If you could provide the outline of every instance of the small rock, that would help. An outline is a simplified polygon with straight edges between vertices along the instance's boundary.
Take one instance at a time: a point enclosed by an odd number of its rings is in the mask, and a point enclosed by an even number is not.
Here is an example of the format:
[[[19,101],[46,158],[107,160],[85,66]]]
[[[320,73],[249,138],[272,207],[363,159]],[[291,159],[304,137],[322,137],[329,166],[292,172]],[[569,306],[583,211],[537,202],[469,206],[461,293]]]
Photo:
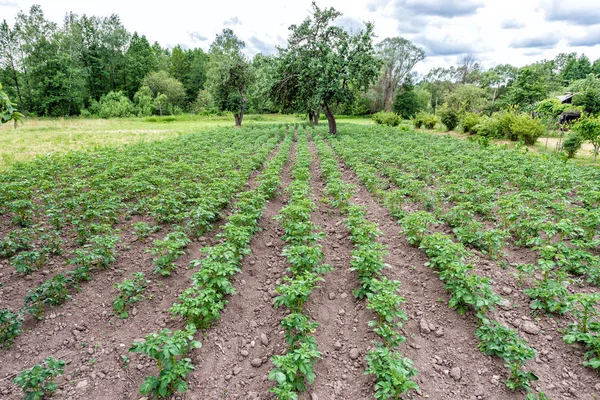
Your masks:
[[[94,353],[94,349],[92,348],[88,348],[87,353],[91,355],[95,354]]]
[[[598,391],[600,391],[600,383],[598,383],[593,387]]]
[[[343,293],[340,295],[341,299],[346,299],[348,295],[347,293]]]
[[[88,382],[87,380],[83,380],[79,382],[78,382],[76,386],[76,389],[84,389],[88,386]]]
[[[509,295],[513,292],[512,288],[508,287],[509,286],[505,286],[502,288],[502,292],[507,295]]]
[[[269,341],[267,335],[264,333],[263,332],[260,336],[260,340],[263,345],[267,346],[269,343]]]
[[[422,318],[419,323],[420,329],[422,333],[428,334],[431,332],[428,322],[423,318]]]
[[[225,376],[225,380],[229,381],[232,377],[232,376],[233,375],[229,374]]]
[[[438,337],[440,337],[444,336],[444,331],[442,327],[437,327],[439,328],[435,331],[435,335]]]
[[[493,375],[492,379],[490,381],[492,384],[497,385],[498,385],[500,380],[500,376],[496,375]]]
[[[461,379],[462,375],[461,374],[461,370],[459,367],[455,367],[451,369],[449,374],[453,379],[457,380],[457,381]]]
[[[242,371],[242,367],[236,366],[233,370],[233,375],[237,375]]]
[[[138,309],[134,307],[132,310],[132,312],[131,312],[133,316],[136,316],[138,312],[137,310]]]
[[[521,326],[521,329],[525,332],[532,335],[536,335],[540,333],[540,328],[532,322],[530,321],[524,321]]]
[[[336,294],[334,292],[330,292],[328,296],[329,300],[334,300],[336,298]]]
[[[345,315],[345,310],[343,309],[341,309],[338,311],[338,315],[342,316]]]
[[[359,350],[355,348],[354,348],[350,350],[349,355],[352,360],[355,360],[359,358],[360,354]]]
[[[319,400],[319,398],[317,394],[315,393],[311,393],[311,400]]]
[[[273,246],[273,242],[269,242],[267,243],[266,244],[267,247],[272,247]]]
[[[337,341],[334,343],[334,347],[336,350],[340,350],[342,347],[342,346],[341,342]]]
[[[248,357],[249,353],[247,350],[243,349],[240,352],[240,354],[244,357]]]
[[[255,358],[251,360],[251,365],[256,368],[260,367],[262,364],[262,359],[258,358]]]
[[[257,322],[255,320],[251,320],[249,324],[251,329],[255,329],[257,326]]]

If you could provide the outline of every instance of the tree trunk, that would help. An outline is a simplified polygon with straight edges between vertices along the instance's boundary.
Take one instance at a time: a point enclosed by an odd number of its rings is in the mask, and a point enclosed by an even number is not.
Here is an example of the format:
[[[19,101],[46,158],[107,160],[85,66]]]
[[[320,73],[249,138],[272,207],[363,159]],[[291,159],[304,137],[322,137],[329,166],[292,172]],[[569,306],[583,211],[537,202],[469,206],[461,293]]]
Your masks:
[[[308,111],[309,126],[313,126],[314,122],[314,112],[312,111]]]
[[[335,134],[337,133],[335,116],[329,106],[325,103],[324,105],[329,126],[329,133],[331,134]]]
[[[320,105],[317,111],[314,115],[313,120],[313,124],[314,126],[318,126],[319,125],[319,121],[322,108]]]
[[[158,102],[159,114],[161,116],[163,116],[162,110],[162,106],[161,102]]]
[[[384,91],[384,102],[383,107],[384,105],[384,110],[390,112],[392,107],[391,96],[392,98],[392,83],[389,79],[386,83]]]
[[[242,119],[243,118],[241,114],[242,113],[236,113],[235,115],[234,113],[235,122],[235,126],[237,127],[241,127]]]
[[[241,127],[244,114],[245,113],[246,99],[244,96],[244,88],[243,86],[239,88],[239,90],[242,101],[240,113],[236,114],[234,114],[235,122],[235,126],[237,127]]]

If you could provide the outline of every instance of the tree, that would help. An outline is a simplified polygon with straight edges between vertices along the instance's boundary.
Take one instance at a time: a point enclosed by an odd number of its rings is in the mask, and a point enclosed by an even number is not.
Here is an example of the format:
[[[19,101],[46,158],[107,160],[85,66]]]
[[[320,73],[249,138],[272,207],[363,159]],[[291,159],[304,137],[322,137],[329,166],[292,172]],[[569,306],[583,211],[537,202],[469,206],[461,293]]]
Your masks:
[[[392,101],[399,84],[403,81],[417,63],[421,61],[425,58],[425,51],[406,39],[398,36],[394,38],[386,38],[376,46],[378,57],[382,60],[383,65],[379,81],[379,85],[383,93],[383,108],[387,111],[392,111]]]
[[[152,71],[156,71],[158,68],[157,61],[151,46],[145,36],[139,36],[136,31],[131,38],[130,44],[125,55],[125,89],[130,98],[139,90],[142,84],[142,80]]]
[[[320,9],[313,1],[312,6],[312,15],[299,25],[291,25],[287,51],[290,68],[285,76],[296,82],[295,96],[304,102],[308,110],[317,110],[321,105],[325,111],[329,126],[329,133],[335,134],[337,129],[334,111],[336,105],[353,101],[355,90],[366,90],[375,79],[381,65],[376,57],[373,42],[373,25],[367,22],[365,29],[351,34],[331,23],[343,14],[332,8]]]
[[[162,106],[164,102],[169,105],[171,114],[176,114],[176,107],[181,107],[185,98],[186,93],[182,83],[173,77],[166,71],[150,72],[144,79],[142,83],[150,89],[155,99],[158,99],[162,94],[165,98],[163,102],[162,102],[157,100],[160,114],[161,116],[163,110]]]
[[[493,89],[490,110],[490,115],[494,110],[494,106],[497,99],[506,92],[507,88],[515,79],[518,72],[517,68],[509,64],[505,64],[503,65],[499,65],[489,70],[482,72],[480,78],[480,85],[483,87]]]
[[[592,144],[593,148],[592,152],[594,156],[594,162],[596,162],[598,155],[600,151],[600,117],[595,117],[591,115],[581,119],[578,123],[574,125],[573,130],[579,134],[585,140],[589,140]]]
[[[525,108],[530,108],[537,102],[543,99],[547,96],[549,90],[547,84],[546,77],[542,74],[540,70],[530,66],[521,69],[511,89],[511,98],[512,102]]]
[[[234,115],[236,127],[241,126],[247,103],[246,89],[252,80],[252,75],[250,66],[242,51],[246,44],[238,38],[231,29],[224,29],[222,33],[216,37],[215,41],[211,45],[209,52],[211,59],[208,74],[208,85],[215,104],[222,111],[231,111]]]
[[[480,76],[480,68],[479,63],[476,62],[473,55],[469,54],[462,59],[461,63],[455,70],[456,77],[455,78],[457,83],[462,84],[474,84],[479,80]]]
[[[415,91],[410,74],[405,80],[398,91],[394,103],[394,112],[400,115],[404,119],[408,119],[414,117],[421,108],[417,94]]]

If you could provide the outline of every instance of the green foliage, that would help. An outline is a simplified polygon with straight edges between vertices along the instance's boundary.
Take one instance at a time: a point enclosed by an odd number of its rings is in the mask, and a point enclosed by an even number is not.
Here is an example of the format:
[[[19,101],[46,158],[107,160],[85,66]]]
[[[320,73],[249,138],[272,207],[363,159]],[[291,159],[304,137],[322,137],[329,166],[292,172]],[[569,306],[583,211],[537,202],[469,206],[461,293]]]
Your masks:
[[[423,126],[427,129],[434,129],[438,122],[439,122],[438,117],[432,114],[425,112],[418,112],[413,119],[413,123],[415,128],[419,129]]]
[[[372,117],[376,124],[381,124],[389,126],[397,126],[401,123],[401,118],[397,114],[393,112],[381,111],[372,115]]]
[[[23,320],[20,314],[13,313],[8,309],[2,309],[0,312],[0,348],[12,347],[11,346],[13,342],[19,335],[22,331],[21,328]]]
[[[128,351],[143,354],[155,360],[158,366],[158,376],[146,377],[144,382],[140,388],[140,393],[144,395],[151,395],[162,398],[171,396],[176,392],[183,393],[188,389],[185,380],[186,375],[194,369],[190,359],[186,357],[190,351],[201,347],[201,343],[195,340],[194,337],[196,330],[192,325],[188,325],[186,329],[173,332],[166,328],[157,333],[148,334],[144,341],[134,342]]]
[[[150,250],[153,256],[155,257],[153,261],[156,267],[153,272],[167,278],[178,267],[173,263],[177,258],[185,253],[184,249],[190,241],[185,232],[179,231],[168,233],[162,240],[154,240],[154,247]]]
[[[128,117],[134,114],[134,104],[121,92],[112,92],[112,91],[101,97],[99,102],[92,104],[90,111],[93,115],[97,115],[103,118],[109,118]]]
[[[600,152],[600,117],[587,116],[587,117],[581,119],[574,125],[573,130],[579,134],[583,139],[591,142],[593,147],[592,153],[594,156],[594,163],[597,159],[597,157]]]
[[[405,234],[410,244],[418,246],[429,231],[430,226],[437,223],[436,219],[433,214],[425,211],[419,211],[407,214],[402,220],[403,235]]]
[[[24,118],[23,114],[17,111],[16,104],[11,101],[6,93],[2,89],[2,85],[0,82],[0,127],[4,124],[9,122],[12,120],[16,128],[18,122]]]
[[[507,387],[513,390],[525,388],[529,388],[531,382],[539,379],[531,372],[522,371],[522,368],[527,360],[535,358],[536,354],[535,350],[529,347],[523,339],[519,338],[517,333],[513,329],[506,328],[497,323],[481,325],[475,333],[480,341],[478,345],[479,349],[486,354],[500,357],[504,359],[511,374],[506,382]]]
[[[313,369],[313,365],[317,359],[321,358],[321,354],[317,349],[315,343],[305,341],[293,348],[283,355],[276,355],[271,358],[275,368],[270,371],[268,376],[269,380],[275,380],[278,386],[271,389],[271,392],[279,399],[292,399],[297,398],[294,392],[307,390],[307,385],[313,384],[316,376]]]
[[[476,128],[481,121],[481,117],[477,114],[473,113],[465,113],[460,121],[461,128],[463,133],[476,134],[478,133]]]
[[[144,240],[154,233],[160,230],[160,226],[156,225],[153,226],[146,222],[138,222],[131,225],[134,229],[132,233],[136,235],[139,240]]]
[[[424,103],[420,97],[423,93],[423,91],[416,91],[414,86],[411,80],[407,78],[404,81],[397,91],[394,103],[394,112],[402,117],[402,119],[409,119],[414,117],[421,110],[426,108],[430,96],[428,93],[424,93],[427,97],[427,101]]]
[[[452,131],[458,126],[459,122],[459,113],[455,110],[451,108],[446,104],[439,108],[438,112],[440,117],[441,122],[446,126],[447,131]]]
[[[568,158],[573,158],[580,149],[585,141],[581,134],[575,132],[568,135],[563,143],[563,149],[566,153]]]
[[[370,350],[366,358],[368,366],[364,374],[374,374],[376,379],[375,392],[375,398],[379,400],[390,399],[397,399],[402,395],[406,394],[409,390],[419,390],[418,386],[412,379],[417,373],[412,361],[385,347],[377,346],[374,350]]]
[[[143,292],[144,294],[146,284],[150,282],[148,279],[147,281],[143,272],[133,273],[132,279],[126,279],[120,284],[113,285],[120,291],[113,303],[113,308],[116,315],[123,319],[128,318],[129,314],[127,310],[127,306],[134,303],[142,301],[144,299]]]
[[[57,389],[57,385],[53,380],[58,376],[63,374],[64,370],[65,362],[61,360],[57,360],[53,357],[49,357],[44,360],[44,365],[36,365],[30,369],[21,371],[14,379],[15,384],[22,388],[25,395],[24,400],[41,400],[46,397],[51,397]]]
[[[88,243],[83,246],[83,248],[75,250],[76,257],[72,258],[70,262],[71,264],[89,268],[90,269],[97,267],[101,269],[106,269],[117,259],[116,246],[120,238],[118,235],[94,235],[89,238]]]
[[[526,114],[520,114],[515,116],[510,126],[511,133],[518,138],[518,140],[523,142],[527,145],[534,145],[538,138],[545,132],[545,128],[541,121]]]

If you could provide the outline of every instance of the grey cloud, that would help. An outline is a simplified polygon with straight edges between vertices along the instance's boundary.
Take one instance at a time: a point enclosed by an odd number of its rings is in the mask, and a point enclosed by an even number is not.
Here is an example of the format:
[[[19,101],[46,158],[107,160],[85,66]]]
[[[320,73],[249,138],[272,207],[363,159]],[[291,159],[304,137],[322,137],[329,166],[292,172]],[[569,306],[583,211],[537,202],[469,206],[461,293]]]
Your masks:
[[[477,49],[471,44],[463,42],[458,42],[448,38],[441,40],[433,40],[423,36],[413,39],[414,43],[425,47],[427,56],[433,57],[438,56],[449,56],[478,53],[482,49]]]
[[[190,37],[193,42],[202,42],[208,40],[208,38],[200,33],[198,32],[191,32],[189,33],[188,33]]]
[[[276,52],[276,48],[275,46],[260,39],[255,36],[252,36],[248,41],[254,50],[256,50],[255,53],[262,53],[266,55],[270,54],[274,54]]]
[[[242,23],[240,19],[236,16],[233,17],[223,22],[224,25],[226,26],[230,26],[241,25]]]
[[[355,32],[365,28],[365,26],[363,22],[358,19],[346,16],[342,16],[335,20],[334,24],[342,28],[348,32]]]
[[[513,40],[510,44],[511,48],[521,49],[528,48],[533,48],[546,49],[553,48],[557,45],[561,38],[558,35],[548,34],[544,35],[535,37],[528,37],[520,38]]]
[[[547,1],[544,6],[546,19],[548,21],[558,21],[567,22],[571,24],[587,26],[600,24],[600,7],[597,0],[570,2],[567,5],[565,1],[554,0],[549,3]]]
[[[396,9],[398,17],[407,18],[407,12],[411,16],[434,16],[446,18],[451,18],[472,15],[480,8],[484,6],[482,0],[374,0],[369,3],[367,7],[370,12],[376,11],[391,5]]]
[[[596,31],[588,32],[583,36],[569,39],[568,44],[569,46],[580,47],[592,47],[600,44],[600,29],[594,30]]]
[[[0,0],[0,7],[5,7],[20,8],[19,4],[15,1],[5,0]]]
[[[520,29],[525,27],[525,24],[521,23],[514,19],[510,19],[502,22],[501,27],[503,29]]]

